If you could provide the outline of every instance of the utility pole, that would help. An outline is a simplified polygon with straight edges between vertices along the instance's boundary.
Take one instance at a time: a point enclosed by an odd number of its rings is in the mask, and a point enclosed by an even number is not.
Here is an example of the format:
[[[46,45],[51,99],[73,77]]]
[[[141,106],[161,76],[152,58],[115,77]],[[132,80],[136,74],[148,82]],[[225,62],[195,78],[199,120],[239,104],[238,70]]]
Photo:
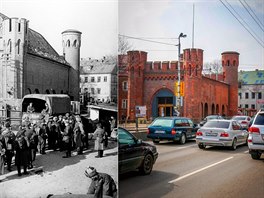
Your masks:
[[[180,69],[181,61],[181,46],[180,39],[181,37],[184,38],[186,37],[186,35],[182,33],[181,32],[178,38],[179,43],[178,44],[178,80],[177,95],[178,96],[177,99],[177,109],[180,113],[181,111],[181,109],[180,109],[182,105],[181,102],[180,85],[181,87],[181,67]]]

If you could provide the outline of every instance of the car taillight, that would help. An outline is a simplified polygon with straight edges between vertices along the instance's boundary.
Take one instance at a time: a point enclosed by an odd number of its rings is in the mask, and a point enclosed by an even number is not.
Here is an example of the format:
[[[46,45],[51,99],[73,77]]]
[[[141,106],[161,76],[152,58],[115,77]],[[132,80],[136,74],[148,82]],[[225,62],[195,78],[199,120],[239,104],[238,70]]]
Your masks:
[[[171,132],[172,135],[175,135],[176,134],[176,130],[174,129],[172,129]]]
[[[204,134],[200,131],[197,131],[196,134],[196,136],[202,136]]]
[[[245,121],[242,121],[241,124],[247,124],[249,122]]]
[[[148,128],[147,134],[150,134],[150,129]]]
[[[252,139],[248,139],[248,143],[252,143]]]
[[[255,134],[260,134],[260,129],[256,127],[250,127],[248,130],[250,134],[257,133]]]
[[[220,135],[220,137],[229,137],[229,134],[226,132],[222,132]]]

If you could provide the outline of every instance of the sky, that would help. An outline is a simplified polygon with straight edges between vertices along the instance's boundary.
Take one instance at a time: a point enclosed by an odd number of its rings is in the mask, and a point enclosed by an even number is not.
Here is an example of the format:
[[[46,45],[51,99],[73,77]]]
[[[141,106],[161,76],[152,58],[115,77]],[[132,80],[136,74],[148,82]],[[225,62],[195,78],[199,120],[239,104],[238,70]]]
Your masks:
[[[63,54],[62,43],[62,32],[68,29],[75,29],[82,32],[81,39],[81,58],[89,58],[100,59],[104,56],[113,55],[117,55],[118,29],[118,9],[117,0],[41,0],[0,0],[0,12],[8,17],[12,18],[13,17],[29,19],[29,27],[42,35],[61,56]]]
[[[184,33],[188,37],[180,39],[181,45],[181,50],[188,48],[192,48],[192,42],[194,39],[194,48],[199,48],[204,50],[204,63],[213,62],[216,60],[221,60],[221,53],[225,51],[236,51],[240,53],[240,59],[239,70],[251,70],[260,69],[264,70],[264,0],[246,0],[247,3],[261,21],[263,26],[259,25],[252,19],[239,0],[221,0],[227,5],[231,11],[238,13],[241,17],[248,25],[249,30],[251,34],[246,30],[219,0],[198,0],[186,1],[180,0],[119,0],[118,8],[119,12],[118,29],[120,35],[138,38],[138,39],[133,39],[126,37],[127,42],[132,46],[130,50],[142,50],[148,52],[148,61],[165,61],[178,60],[178,46],[162,44],[139,40],[140,39],[150,40],[177,45],[179,33]],[[250,35],[252,34],[259,39],[260,44]],[[194,22],[193,24],[193,4],[194,6]],[[194,24],[194,38],[192,35],[193,27]],[[240,0],[245,6],[244,0]],[[227,2],[233,7],[229,7]]]

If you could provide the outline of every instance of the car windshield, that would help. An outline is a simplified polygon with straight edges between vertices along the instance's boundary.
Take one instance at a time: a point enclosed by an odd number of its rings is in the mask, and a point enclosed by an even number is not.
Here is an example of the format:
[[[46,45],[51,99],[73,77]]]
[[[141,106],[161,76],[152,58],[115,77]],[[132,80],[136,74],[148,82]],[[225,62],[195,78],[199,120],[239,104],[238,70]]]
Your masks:
[[[245,117],[234,117],[231,119],[236,120],[245,120],[247,118]]]
[[[173,120],[171,119],[157,119],[150,125],[152,126],[156,126],[171,127],[172,126]]]
[[[207,116],[206,119],[208,120],[215,119],[216,119],[220,116],[214,115],[216,116]]]
[[[226,121],[211,121],[207,122],[204,126],[204,127],[213,128],[219,128],[228,129],[230,124],[230,122]]]
[[[124,130],[120,128],[118,130],[118,140],[119,144],[134,144],[135,142],[135,140],[132,135],[127,132]]]
[[[257,125],[264,125],[264,113],[261,114],[259,113],[256,118],[254,124]]]

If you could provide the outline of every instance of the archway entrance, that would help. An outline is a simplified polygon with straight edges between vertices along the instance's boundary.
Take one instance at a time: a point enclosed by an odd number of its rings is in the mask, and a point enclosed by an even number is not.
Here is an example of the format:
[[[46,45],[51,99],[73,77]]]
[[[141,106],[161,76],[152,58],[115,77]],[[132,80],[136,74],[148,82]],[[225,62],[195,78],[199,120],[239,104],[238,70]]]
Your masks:
[[[175,104],[175,98],[173,94],[170,90],[166,89],[161,89],[153,96],[152,107],[152,116],[153,118],[157,117],[172,116],[174,115],[174,108],[173,108]]]

